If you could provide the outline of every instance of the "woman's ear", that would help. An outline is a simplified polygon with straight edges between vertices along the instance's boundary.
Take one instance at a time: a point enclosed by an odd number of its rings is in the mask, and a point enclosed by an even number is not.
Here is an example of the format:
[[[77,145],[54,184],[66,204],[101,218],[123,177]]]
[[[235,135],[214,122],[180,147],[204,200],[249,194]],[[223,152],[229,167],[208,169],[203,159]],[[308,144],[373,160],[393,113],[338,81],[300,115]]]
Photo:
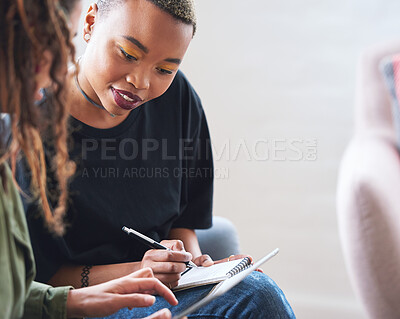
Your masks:
[[[51,84],[50,70],[52,65],[53,60],[53,56],[51,52],[49,50],[45,50],[41,55],[40,59],[37,64],[35,70],[35,86],[34,99],[37,100],[41,100],[43,96],[42,97],[41,89],[44,88],[49,87]]]
[[[98,8],[96,3],[92,3],[89,7],[84,19],[84,28],[83,37],[86,43],[90,40],[97,17],[98,13]]]

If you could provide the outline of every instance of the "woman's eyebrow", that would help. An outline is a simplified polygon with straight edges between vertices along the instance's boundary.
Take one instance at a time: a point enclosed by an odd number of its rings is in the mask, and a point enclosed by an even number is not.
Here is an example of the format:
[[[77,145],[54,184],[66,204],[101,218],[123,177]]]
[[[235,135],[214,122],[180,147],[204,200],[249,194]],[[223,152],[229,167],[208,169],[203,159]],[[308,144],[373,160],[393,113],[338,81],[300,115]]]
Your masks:
[[[147,47],[143,45],[140,41],[135,38],[131,36],[121,36],[126,39],[135,45],[141,50],[145,53],[147,54],[149,51]],[[182,61],[180,60],[182,59],[174,58],[168,58],[163,61],[173,63],[179,65],[180,65]]]
[[[131,36],[121,36],[124,38],[128,40],[135,45],[141,50],[145,53],[147,54],[149,52],[148,48],[143,45],[140,41]]]
[[[181,59],[173,58],[168,58],[164,60],[164,61],[172,63],[179,65],[181,64]]]

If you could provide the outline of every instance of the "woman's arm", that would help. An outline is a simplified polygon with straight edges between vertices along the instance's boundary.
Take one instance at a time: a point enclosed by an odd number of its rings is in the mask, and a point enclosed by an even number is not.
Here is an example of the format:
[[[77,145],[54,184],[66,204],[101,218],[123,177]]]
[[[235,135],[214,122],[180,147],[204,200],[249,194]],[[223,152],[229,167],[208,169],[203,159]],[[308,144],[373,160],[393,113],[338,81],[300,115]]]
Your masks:
[[[178,302],[172,292],[158,280],[154,278],[153,272],[149,267],[141,270],[124,277],[101,284],[90,287],[73,290],[71,286],[54,288],[48,285],[36,282],[32,282],[24,305],[24,317],[47,319],[56,318],[97,317],[101,317],[109,315],[125,307],[131,308],[142,307],[147,307],[154,304],[155,298],[150,294],[157,294],[163,297],[166,301],[172,305],[176,305]],[[148,318],[153,318],[164,319],[171,318],[170,311],[165,310],[153,315]]]
[[[89,270],[88,278],[88,282],[89,286],[96,285],[102,283],[128,275],[142,268],[139,262],[131,262],[129,263],[112,264],[106,265],[92,266]],[[48,284],[55,287],[70,285],[77,289],[83,286],[81,280],[85,265],[67,265],[61,267],[56,273],[49,281]]]
[[[185,262],[192,260],[192,255],[186,252],[181,241],[177,240],[168,240],[160,242],[171,249],[171,251],[163,250],[148,250],[145,254],[141,262],[133,262],[95,266],[89,269],[88,280],[88,285],[91,286],[124,276],[143,268],[151,268],[155,277],[171,288],[176,286],[181,274],[186,268]],[[74,265],[65,265],[58,270],[56,274],[52,277],[48,283],[53,286],[61,286],[70,285],[76,288],[83,286],[81,280],[85,265],[76,266]]]
[[[161,296],[172,305],[177,305],[178,301],[170,290],[154,277],[151,269],[146,268],[137,272],[112,281],[90,287],[79,289],[69,291],[67,299],[67,318],[86,317],[101,317],[110,315],[122,308],[128,307],[130,309],[137,307],[148,307],[154,304],[156,298],[148,294],[157,294]],[[170,312],[164,309],[148,318],[171,318]]]

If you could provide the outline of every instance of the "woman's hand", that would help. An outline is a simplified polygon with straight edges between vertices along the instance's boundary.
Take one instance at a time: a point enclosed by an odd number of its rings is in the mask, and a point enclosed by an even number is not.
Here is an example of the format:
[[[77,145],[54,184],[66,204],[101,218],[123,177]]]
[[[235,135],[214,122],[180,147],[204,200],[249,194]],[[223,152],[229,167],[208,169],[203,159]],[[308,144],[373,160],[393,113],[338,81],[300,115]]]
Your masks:
[[[148,307],[154,304],[156,298],[149,294],[157,294],[163,297],[172,305],[177,305],[178,302],[173,293],[165,286],[158,279],[154,278],[153,271],[149,268],[145,268],[127,276],[94,286],[69,291],[67,301],[67,317],[101,317],[110,315],[122,308],[128,307],[130,309],[137,307]],[[156,319],[172,318],[169,311],[163,310],[148,318],[158,318]]]
[[[149,267],[154,271],[154,276],[170,288],[176,287],[181,276],[180,274],[185,271],[187,266],[184,264],[192,259],[192,255],[188,252],[185,251],[182,241],[178,240],[165,240],[160,243],[172,250],[150,250],[146,252],[141,262],[141,268]]]
[[[210,256],[206,254],[204,254],[194,259],[193,261],[197,266],[208,267],[214,265],[214,262]]]
[[[214,264],[217,264],[234,260],[246,258],[246,257],[250,258],[250,259],[253,264],[253,258],[249,255],[244,255],[240,254],[238,255],[232,255],[223,259],[221,259],[217,261],[214,262]]]
[[[205,254],[206,255],[202,255],[194,259],[193,261],[197,266],[201,266],[206,267],[221,263],[230,261],[238,259],[242,259],[246,257],[248,257],[252,260],[251,261],[253,260],[251,256],[247,255],[232,255],[223,259],[215,261],[214,262],[210,256]]]
[[[167,309],[163,309],[155,313],[150,316],[145,318],[146,319],[170,319],[172,317],[171,312]]]

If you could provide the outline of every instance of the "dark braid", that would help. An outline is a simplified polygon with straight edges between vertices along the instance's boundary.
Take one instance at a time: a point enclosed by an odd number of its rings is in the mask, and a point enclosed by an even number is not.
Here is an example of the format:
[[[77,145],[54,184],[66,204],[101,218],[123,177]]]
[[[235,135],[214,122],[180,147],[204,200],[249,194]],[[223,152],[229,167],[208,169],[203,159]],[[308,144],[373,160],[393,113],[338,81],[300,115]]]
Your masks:
[[[63,217],[65,212],[68,179],[74,173],[74,165],[69,159],[66,144],[67,133],[65,124],[68,114],[66,107],[66,89],[63,82],[68,61],[72,59],[75,51],[70,39],[67,17],[72,6],[78,0],[64,0],[60,2],[56,0],[0,0],[0,101],[1,111],[10,114],[11,120],[12,140],[9,146],[3,144],[1,148],[0,171],[3,182],[6,179],[3,162],[10,160],[14,176],[19,150],[23,151],[31,172],[31,187],[34,195],[40,200],[46,223],[50,229],[61,235],[64,230]],[[50,76],[54,85],[51,126],[53,130],[56,147],[56,155],[54,159],[54,165],[57,171],[59,198],[57,206],[52,213],[47,197],[46,168],[42,139],[43,123],[39,108],[34,104],[35,82],[35,68],[45,50],[49,51],[53,58],[50,70]],[[63,9],[62,4],[69,2],[69,7]],[[7,132],[1,131],[2,136]]]

